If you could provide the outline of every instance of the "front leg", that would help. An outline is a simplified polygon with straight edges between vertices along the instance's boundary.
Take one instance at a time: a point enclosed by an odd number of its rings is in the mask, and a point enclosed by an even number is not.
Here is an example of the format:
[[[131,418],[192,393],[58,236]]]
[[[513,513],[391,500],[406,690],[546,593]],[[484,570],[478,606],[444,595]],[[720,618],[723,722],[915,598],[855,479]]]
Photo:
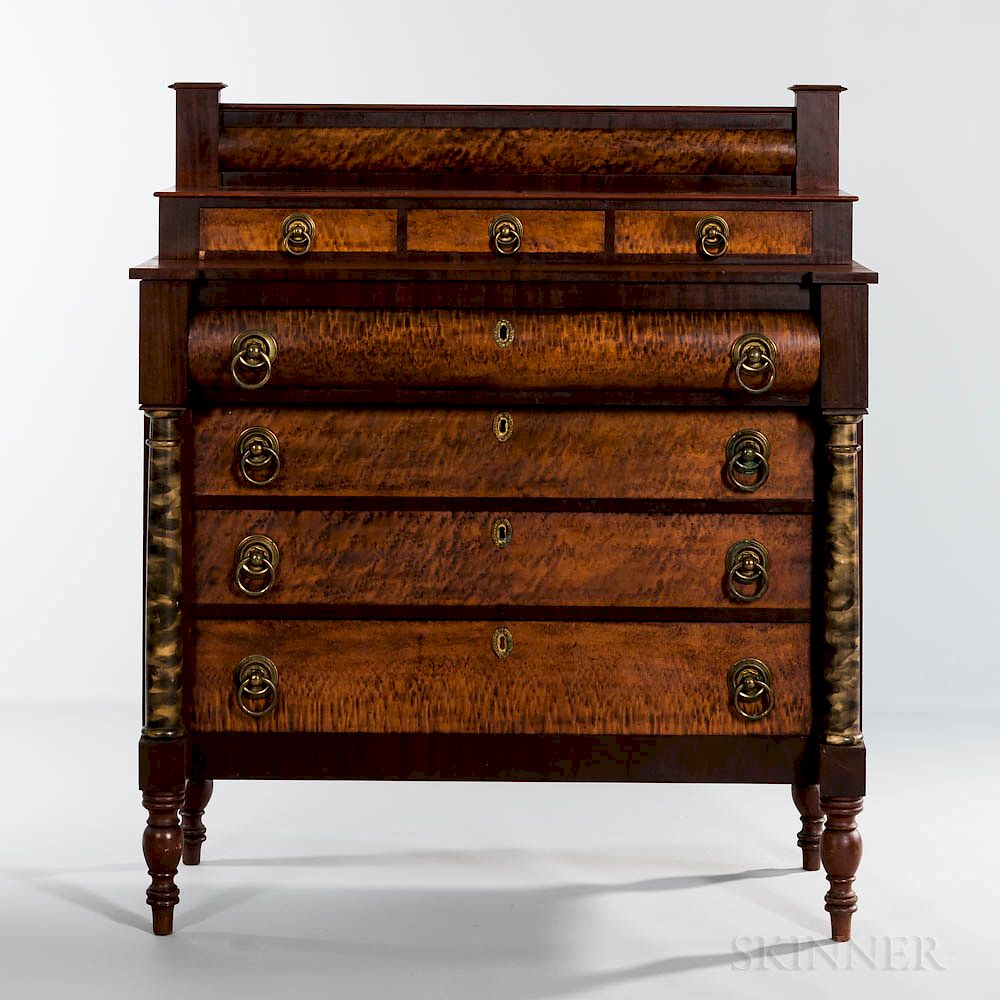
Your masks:
[[[854,879],[862,857],[862,841],[854,819],[863,808],[863,797],[822,797],[821,805],[826,815],[826,823],[821,842],[820,853],[830,886],[825,898],[825,909],[830,913],[832,940],[841,942],[850,940],[852,915],[857,910],[857,896],[853,890]]]
[[[143,851],[151,880],[147,893],[147,902],[152,909],[154,935],[168,935],[172,933],[173,910],[179,899],[179,891],[174,880],[181,855],[182,835],[177,813],[183,801],[183,792],[178,791],[144,791],[142,801],[149,814],[143,838]]]

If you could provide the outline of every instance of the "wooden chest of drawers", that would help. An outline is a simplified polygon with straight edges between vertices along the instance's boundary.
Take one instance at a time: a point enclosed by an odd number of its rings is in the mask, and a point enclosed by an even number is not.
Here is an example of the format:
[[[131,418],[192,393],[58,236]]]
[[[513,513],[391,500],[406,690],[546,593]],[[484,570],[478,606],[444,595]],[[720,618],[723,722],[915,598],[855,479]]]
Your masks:
[[[860,420],[866,409],[867,288],[876,276],[851,260],[851,197],[838,191],[838,87],[797,87],[794,108],[502,108],[219,105],[220,84],[177,84],[177,189],[160,194],[160,256],[131,272],[140,282],[140,403],[147,416],[144,713],[139,755],[154,931],[171,933],[178,863],[198,864],[205,831],[202,817],[216,777],[776,782],[792,786],[804,868],[826,867],[833,938],[849,938],[860,843],[854,820],[864,796],[864,748],[860,724]]]

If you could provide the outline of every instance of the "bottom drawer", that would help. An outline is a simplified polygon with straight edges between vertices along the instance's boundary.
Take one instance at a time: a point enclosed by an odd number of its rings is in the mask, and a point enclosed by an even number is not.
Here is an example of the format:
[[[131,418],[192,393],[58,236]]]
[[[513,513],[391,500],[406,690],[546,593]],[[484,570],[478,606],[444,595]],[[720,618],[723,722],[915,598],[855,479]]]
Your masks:
[[[628,734],[725,734],[804,735],[810,731],[809,624],[415,621],[201,621],[194,628],[194,682],[189,694],[189,724],[193,731],[290,732],[421,732]],[[730,682],[731,667],[747,658],[739,685]],[[238,692],[241,662],[244,682],[242,696]],[[756,681],[761,677],[769,684],[770,694]],[[265,657],[263,666],[248,657]]]

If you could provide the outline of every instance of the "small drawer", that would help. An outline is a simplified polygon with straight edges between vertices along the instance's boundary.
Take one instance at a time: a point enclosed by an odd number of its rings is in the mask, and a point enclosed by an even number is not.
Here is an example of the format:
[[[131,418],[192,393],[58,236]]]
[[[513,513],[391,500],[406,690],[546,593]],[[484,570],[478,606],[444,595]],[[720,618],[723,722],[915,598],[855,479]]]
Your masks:
[[[821,338],[811,318],[805,312],[724,311],[684,312],[483,312],[479,311],[318,309],[314,310],[207,310],[195,315],[189,332],[189,364],[195,385],[246,400],[262,390],[302,389],[431,388],[521,390],[724,391],[746,398],[808,392],[817,383]]]
[[[195,623],[190,725],[194,731],[289,732],[400,732],[806,735],[810,730],[809,626],[799,624],[667,623],[609,623],[526,621],[202,621]]]
[[[194,601],[203,604],[309,605],[375,607],[410,605],[495,608],[509,606],[648,608],[810,608],[812,521],[807,515],[768,515],[565,513],[512,512],[501,509],[486,512],[385,510],[234,511],[202,509],[194,517]]]
[[[706,259],[738,257],[798,257],[811,255],[813,247],[811,211],[727,211],[714,209],[698,211],[625,210],[616,212],[614,249],[617,254],[664,255]]]
[[[198,495],[236,496],[581,498],[622,500],[701,499],[813,499],[814,434],[807,416],[793,410],[732,410],[477,408],[251,408],[201,410],[194,419],[194,492]]]
[[[409,212],[407,222],[407,249],[416,252],[475,253],[511,256],[536,253],[562,253],[595,254],[604,251],[605,231],[605,214],[600,211],[519,210],[509,213],[499,208],[492,210],[438,210],[418,209]]]
[[[329,252],[393,252],[397,249],[396,212],[390,209],[334,209],[204,208],[200,214],[200,249],[206,253],[239,252],[281,252],[290,257]]]

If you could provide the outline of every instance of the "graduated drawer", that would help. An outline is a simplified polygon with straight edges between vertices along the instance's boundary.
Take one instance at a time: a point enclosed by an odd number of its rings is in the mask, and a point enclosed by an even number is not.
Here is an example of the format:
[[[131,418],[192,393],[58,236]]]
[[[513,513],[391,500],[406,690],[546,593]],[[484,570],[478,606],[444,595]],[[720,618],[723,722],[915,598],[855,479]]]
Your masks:
[[[199,604],[294,604],[367,606],[437,605],[498,608],[508,606],[700,607],[713,608],[758,607],[804,609],[810,605],[811,517],[800,515],[632,514],[507,512],[500,508],[490,512],[383,510],[197,510],[194,517],[194,594]],[[766,549],[768,587],[762,597],[744,601],[729,590],[727,555],[733,545],[747,539]],[[762,589],[762,576],[750,567],[743,573],[755,582],[738,590],[750,597]],[[263,593],[248,596],[239,586]]]
[[[532,408],[295,408],[216,409],[197,413],[194,428],[194,492],[199,495],[242,496],[579,498],[606,499],[812,499],[814,435],[807,416],[792,410],[544,409]]]
[[[196,731],[402,732],[805,735],[810,731],[809,626],[800,624],[520,622],[482,621],[204,621],[195,623],[193,684],[190,694],[190,725]],[[737,712],[729,674],[733,665],[750,657],[762,663],[769,674],[771,695],[739,702],[747,714],[765,717],[747,720]],[[266,656],[275,690],[254,681],[237,697],[237,675],[247,656]],[[494,652],[496,630],[507,629],[503,659]]]
[[[196,313],[189,330],[189,369],[195,385],[246,400],[262,390],[398,387],[530,390],[696,390],[733,392],[753,399],[781,393],[806,393],[815,385],[819,372],[820,337],[808,313],[756,311],[501,312],[442,310],[209,310]]]

